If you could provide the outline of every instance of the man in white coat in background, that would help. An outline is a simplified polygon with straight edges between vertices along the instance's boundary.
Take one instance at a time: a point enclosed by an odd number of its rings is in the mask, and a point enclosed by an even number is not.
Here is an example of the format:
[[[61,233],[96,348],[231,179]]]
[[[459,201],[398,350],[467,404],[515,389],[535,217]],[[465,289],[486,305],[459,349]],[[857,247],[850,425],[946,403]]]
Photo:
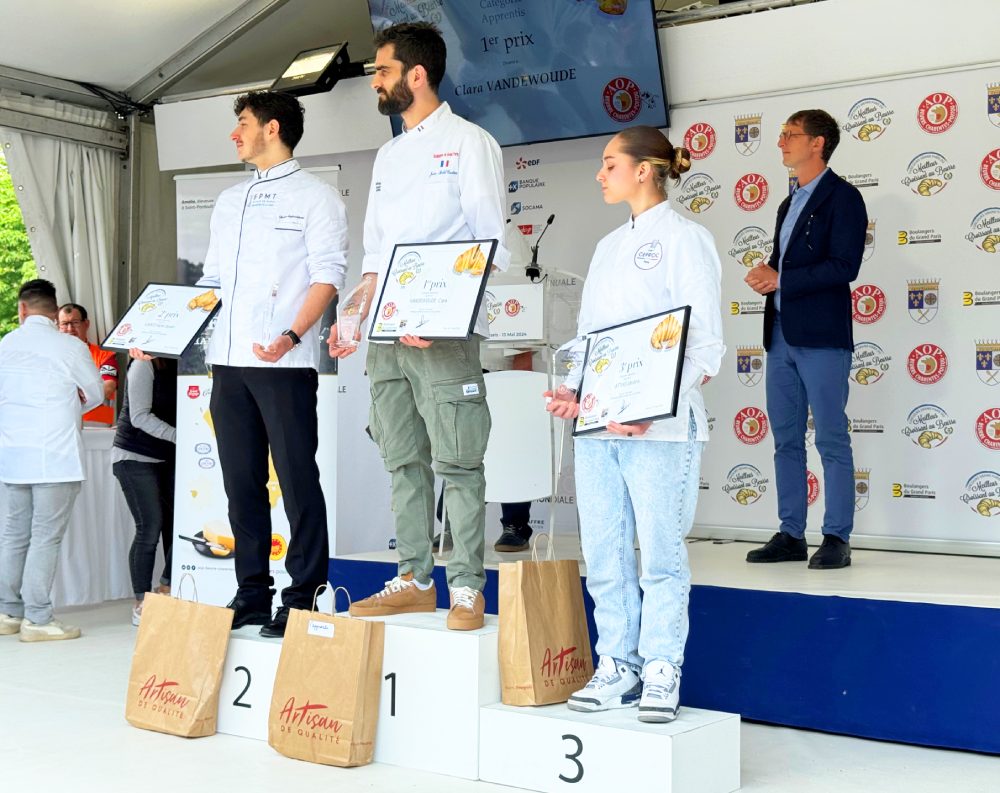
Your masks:
[[[21,326],[0,339],[0,480],[5,491],[6,511],[0,531],[0,635],[19,634],[22,642],[78,639],[81,630],[54,619],[51,595],[61,544],[84,476],[81,433],[82,413],[102,403],[105,388],[85,343],[58,330],[56,323],[58,307],[55,288],[48,280],[38,279],[23,283],[18,295],[18,316]]]

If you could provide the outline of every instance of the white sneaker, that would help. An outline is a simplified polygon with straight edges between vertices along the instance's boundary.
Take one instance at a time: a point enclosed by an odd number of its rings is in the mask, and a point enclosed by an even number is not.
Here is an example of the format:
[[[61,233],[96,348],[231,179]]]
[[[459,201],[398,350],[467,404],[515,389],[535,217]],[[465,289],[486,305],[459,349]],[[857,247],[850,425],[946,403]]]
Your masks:
[[[642,682],[639,676],[629,665],[608,656],[601,656],[594,675],[584,688],[570,696],[567,703],[570,710],[593,712],[613,709],[633,707],[638,703],[642,690]]]
[[[139,626],[143,607],[143,602],[141,601],[133,605],[131,616],[131,621],[132,625],[137,627]]]
[[[26,619],[21,623],[20,642],[34,642],[75,639],[81,636],[81,630],[77,627],[64,624],[55,619],[46,624],[38,625]]]
[[[0,613],[0,635],[13,635],[20,631],[23,620],[22,618]]]
[[[639,709],[638,719],[643,722],[654,723],[665,723],[676,719],[679,707],[680,672],[667,661],[654,660],[647,663],[643,672],[643,686]]]

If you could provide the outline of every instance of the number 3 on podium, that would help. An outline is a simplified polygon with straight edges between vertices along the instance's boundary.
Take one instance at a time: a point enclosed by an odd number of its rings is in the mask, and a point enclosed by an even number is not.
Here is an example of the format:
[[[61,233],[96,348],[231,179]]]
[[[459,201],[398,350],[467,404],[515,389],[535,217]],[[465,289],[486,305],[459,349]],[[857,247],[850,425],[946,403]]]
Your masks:
[[[584,775],[584,769],[582,764],[579,759],[583,751],[583,747],[581,739],[577,736],[572,734],[566,734],[562,736],[562,741],[572,741],[575,745],[575,751],[566,754],[565,758],[573,763],[576,767],[576,775],[569,777],[560,774],[558,778],[567,783],[577,783],[581,781]]]

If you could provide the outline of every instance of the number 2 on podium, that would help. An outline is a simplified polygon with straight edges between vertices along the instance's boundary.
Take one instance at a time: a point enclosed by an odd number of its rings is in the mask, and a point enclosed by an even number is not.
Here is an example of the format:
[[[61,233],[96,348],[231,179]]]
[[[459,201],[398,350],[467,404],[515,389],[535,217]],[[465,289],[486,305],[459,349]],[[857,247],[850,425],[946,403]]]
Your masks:
[[[562,781],[569,783],[577,783],[581,781],[584,775],[584,769],[582,764],[579,759],[583,751],[583,747],[581,739],[577,736],[573,734],[566,734],[562,736],[562,741],[574,741],[576,748],[574,752],[565,754],[565,758],[573,763],[576,767],[576,774],[572,777],[568,777],[561,774],[557,777]]]
[[[244,666],[238,666],[233,670],[236,672],[244,672],[246,675],[246,684],[242,690],[237,696],[232,703],[234,707],[252,708],[250,704],[242,702],[242,698],[247,692],[251,684],[251,674],[248,668]]]

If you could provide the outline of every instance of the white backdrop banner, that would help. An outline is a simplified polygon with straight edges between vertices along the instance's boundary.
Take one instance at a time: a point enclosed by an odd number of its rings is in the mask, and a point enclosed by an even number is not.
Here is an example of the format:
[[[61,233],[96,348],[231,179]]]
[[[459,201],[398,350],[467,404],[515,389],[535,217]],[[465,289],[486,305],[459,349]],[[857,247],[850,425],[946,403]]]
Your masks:
[[[209,408],[212,386],[211,374],[204,360],[205,346],[215,324],[210,325],[179,363],[177,421],[177,458],[173,566],[174,581],[186,572],[195,576],[201,602],[217,605],[226,605],[236,592],[232,532],[228,518],[228,504],[223,484],[212,417]],[[216,198],[223,190],[246,179],[241,173],[177,177],[176,182],[178,243],[178,282],[193,283],[200,277],[209,239],[209,222]],[[322,356],[319,384],[319,446],[317,456],[326,503],[331,550],[336,546],[336,378],[329,358]],[[291,582],[284,565],[290,536],[280,486],[271,463],[268,489],[272,526],[271,572],[278,592]],[[317,175],[337,187],[337,170],[315,169]],[[329,327],[328,317],[321,322],[321,334]]]
[[[763,299],[742,282],[748,268],[771,256],[776,210],[791,186],[775,144],[783,120],[802,107],[823,107],[841,123],[841,141],[830,166],[860,190],[868,208],[869,226],[863,264],[853,292],[855,346],[848,410],[855,464],[856,536],[988,543],[1000,541],[1000,204],[1000,71],[993,68],[675,110],[672,140],[691,149],[694,165],[671,196],[675,208],[713,231],[723,263],[724,330],[728,351],[721,373],[704,388],[713,430],[704,460],[697,522],[711,526],[773,528],[777,525],[772,450],[763,381],[768,363],[762,347]],[[823,477],[810,420],[807,436],[810,530],[820,530],[824,506]]]

